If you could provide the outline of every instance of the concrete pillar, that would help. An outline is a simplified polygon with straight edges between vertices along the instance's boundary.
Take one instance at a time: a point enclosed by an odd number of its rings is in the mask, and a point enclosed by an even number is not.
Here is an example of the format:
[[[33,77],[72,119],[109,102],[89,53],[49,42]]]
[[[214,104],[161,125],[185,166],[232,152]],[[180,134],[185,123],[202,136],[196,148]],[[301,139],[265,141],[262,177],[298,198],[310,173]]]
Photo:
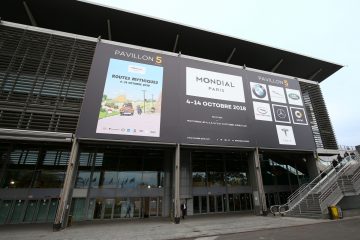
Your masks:
[[[170,216],[170,214],[172,203],[172,181],[173,165],[174,151],[173,149],[171,150],[166,150],[165,153],[164,170],[165,174],[164,179],[164,184],[163,188],[164,190],[163,209],[163,216]]]
[[[181,150],[180,156],[181,154],[180,174],[180,199],[188,199],[192,197],[192,184],[191,165],[191,151],[189,150]]]
[[[177,144],[175,154],[174,176],[174,216],[175,222],[176,224],[180,223],[181,212],[180,209],[180,165],[180,146],[181,145]]]
[[[313,179],[320,174],[317,164],[318,159],[317,161],[316,153],[312,154],[309,154],[304,160],[306,161],[306,165],[309,175],[310,179]]]
[[[253,192],[254,204],[254,210],[257,215],[267,214],[267,210],[265,194],[263,184],[261,172],[261,168],[258,150],[257,148],[255,151],[251,153],[248,159],[249,173],[250,177],[250,181],[252,188]]]
[[[60,198],[58,207],[57,212],[53,226],[54,231],[58,231],[66,227],[68,222],[68,218],[72,197],[73,188],[74,188],[75,177],[77,166],[77,162],[79,145],[77,140],[78,139],[74,138],[71,152],[70,157],[62,190],[60,194]]]

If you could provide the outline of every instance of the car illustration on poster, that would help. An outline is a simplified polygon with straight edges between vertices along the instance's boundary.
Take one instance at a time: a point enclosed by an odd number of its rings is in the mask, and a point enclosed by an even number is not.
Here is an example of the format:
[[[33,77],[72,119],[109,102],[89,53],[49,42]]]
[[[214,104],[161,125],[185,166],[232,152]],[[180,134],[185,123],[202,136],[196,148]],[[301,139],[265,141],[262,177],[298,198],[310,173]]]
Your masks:
[[[141,136],[156,137],[160,137],[161,108],[163,75],[163,67],[115,59],[110,59],[108,69],[99,115],[96,132],[98,133]]]

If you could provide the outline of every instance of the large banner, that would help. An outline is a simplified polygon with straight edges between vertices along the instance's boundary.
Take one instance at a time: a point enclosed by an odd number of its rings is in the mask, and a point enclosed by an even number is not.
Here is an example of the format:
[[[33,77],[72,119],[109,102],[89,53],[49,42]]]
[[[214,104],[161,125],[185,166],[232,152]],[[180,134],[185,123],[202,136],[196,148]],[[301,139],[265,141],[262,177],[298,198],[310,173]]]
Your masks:
[[[135,141],[165,142],[204,145],[218,145],[283,149],[315,150],[315,145],[302,97],[299,84],[295,79],[288,79],[268,74],[196,60],[184,57],[161,54],[130,48],[106,44],[98,42],[91,70],[76,135],[80,138],[107,139]]]
[[[249,117],[249,95],[245,88],[246,84],[246,71],[238,68],[234,68],[198,61],[187,59],[183,59],[179,65],[180,77],[179,97],[180,107],[179,125],[182,130],[179,135],[179,142],[198,144],[211,145],[229,145],[253,147],[255,143]]]
[[[161,108],[163,75],[163,67],[115,59],[110,59],[101,104],[97,126],[96,133],[104,133],[108,134],[146,136],[160,137]]]
[[[158,142],[177,142],[178,118],[176,111],[178,107],[177,98],[177,77],[178,73],[173,61],[178,61],[176,57],[103,43],[98,43],[90,72],[76,135],[82,138],[87,138]]]

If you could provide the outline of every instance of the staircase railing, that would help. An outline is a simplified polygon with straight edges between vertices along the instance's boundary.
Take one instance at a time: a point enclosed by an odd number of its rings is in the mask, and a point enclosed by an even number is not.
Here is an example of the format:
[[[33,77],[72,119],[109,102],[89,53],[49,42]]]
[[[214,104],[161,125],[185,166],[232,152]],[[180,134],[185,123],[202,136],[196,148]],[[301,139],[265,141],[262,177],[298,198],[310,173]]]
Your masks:
[[[359,190],[360,184],[360,165],[358,162],[356,166],[355,166],[350,170],[345,175],[340,178],[339,178],[338,182],[342,191],[346,193],[355,193]]]
[[[343,184],[343,178],[349,178],[349,176],[352,176],[350,180],[351,180],[351,186],[354,190],[356,184],[360,184],[360,180],[359,182],[360,177],[359,156],[353,157],[355,158],[348,157],[346,166],[338,173],[338,177],[334,179],[329,183],[329,187],[323,191],[321,193],[319,199],[320,206],[323,213],[327,208],[328,206],[336,203],[339,202],[344,195],[344,190],[339,183],[339,178]],[[355,164],[353,167],[353,163]]]
[[[351,180],[353,187],[355,193],[358,194],[360,190],[360,165],[355,172],[354,172],[352,177]]]
[[[288,202],[282,205],[274,205],[270,207],[270,209],[271,213],[275,215],[277,213],[284,213],[291,210],[300,201],[305,197],[306,197],[311,190],[312,189],[323,179],[321,178],[327,177],[330,172],[334,169],[332,165],[329,165],[323,172],[313,179],[310,183],[302,185],[301,187],[288,197]]]
[[[320,194],[319,199],[319,203],[321,211],[324,212],[327,207],[335,202],[338,202],[343,197],[343,193],[337,181],[333,181],[327,189]]]
[[[280,205],[274,205],[270,207],[271,213],[275,215],[279,214],[283,215],[293,209],[297,206],[303,201],[311,194],[316,193],[320,193],[319,201],[322,212],[329,202],[333,202],[336,201],[343,196],[341,189],[337,181],[340,176],[344,175],[350,168],[351,162],[354,160],[359,161],[359,156],[353,157],[349,156],[344,159],[336,170],[332,165],[328,167],[308,184],[302,185],[299,189],[289,196],[287,203]],[[360,190],[360,170],[355,180]]]

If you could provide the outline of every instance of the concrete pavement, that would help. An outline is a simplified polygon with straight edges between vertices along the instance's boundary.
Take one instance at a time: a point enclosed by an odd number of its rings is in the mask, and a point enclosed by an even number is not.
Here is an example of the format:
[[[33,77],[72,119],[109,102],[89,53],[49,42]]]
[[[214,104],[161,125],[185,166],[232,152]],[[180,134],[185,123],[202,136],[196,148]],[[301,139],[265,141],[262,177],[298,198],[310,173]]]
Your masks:
[[[358,240],[360,235],[360,218],[359,217],[355,218],[347,218],[337,221],[325,222],[317,224],[311,224],[307,225],[295,226],[283,228],[277,228],[255,231],[246,232],[231,234],[213,236],[206,238],[196,238],[196,240],[239,240],[237,239],[246,240],[252,240],[256,239],[267,240],[289,240],[293,239],[300,240],[309,240],[313,239],[320,240],[347,239],[345,240]],[[185,240],[191,240],[190,238]]]
[[[52,225],[46,224],[29,224],[0,226],[0,239],[13,240],[49,240],[65,240],[79,240],[83,239],[94,240],[134,239],[149,240],[192,238],[244,232],[284,227],[305,225],[332,221],[331,220],[307,219],[286,217],[260,216],[233,214],[217,214],[213,215],[188,217],[179,224],[174,224],[167,218],[158,218],[109,221],[92,221],[75,223],[73,226],[59,232],[52,232]]]

